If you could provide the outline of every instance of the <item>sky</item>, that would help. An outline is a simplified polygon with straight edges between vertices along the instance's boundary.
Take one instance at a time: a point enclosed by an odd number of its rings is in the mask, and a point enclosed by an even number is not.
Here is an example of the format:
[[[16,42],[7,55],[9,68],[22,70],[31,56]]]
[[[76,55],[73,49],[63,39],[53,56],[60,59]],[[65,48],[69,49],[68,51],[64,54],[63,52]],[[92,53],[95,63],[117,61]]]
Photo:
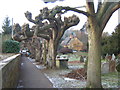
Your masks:
[[[56,6],[56,5],[63,6],[67,6],[76,7],[85,5],[85,0],[66,0],[62,2],[63,1],[58,1],[54,3],[49,3],[45,4],[42,0],[0,0],[0,31],[2,30],[2,26],[5,18],[7,16],[10,18],[11,22],[13,17],[13,23],[20,23],[18,24],[23,25],[25,23],[29,23],[31,27],[33,24],[26,19],[24,14],[26,11],[30,11],[32,13],[33,17],[33,18],[39,14],[39,10],[43,8],[43,7],[47,7],[51,9],[52,8]],[[109,21],[104,31],[107,32],[111,33],[115,30],[114,29],[118,24],[118,11],[116,11],[112,16],[112,17]],[[70,16],[74,14],[78,16],[79,16],[80,20],[80,23],[76,26],[75,26],[71,28],[80,30],[86,21],[87,19],[85,15],[84,17],[84,15],[73,12],[71,12],[71,11],[67,13],[63,16]],[[85,8],[81,8],[81,10],[85,10]]]

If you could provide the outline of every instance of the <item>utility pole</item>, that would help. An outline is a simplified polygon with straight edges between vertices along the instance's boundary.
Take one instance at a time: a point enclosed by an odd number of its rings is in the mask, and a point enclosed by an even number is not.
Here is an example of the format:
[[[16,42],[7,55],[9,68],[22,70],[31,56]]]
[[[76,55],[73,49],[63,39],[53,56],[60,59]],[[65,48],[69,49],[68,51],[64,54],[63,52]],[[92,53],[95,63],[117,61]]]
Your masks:
[[[2,53],[2,31],[0,34],[0,53]]]
[[[12,36],[11,34],[13,40],[13,17],[12,19]]]

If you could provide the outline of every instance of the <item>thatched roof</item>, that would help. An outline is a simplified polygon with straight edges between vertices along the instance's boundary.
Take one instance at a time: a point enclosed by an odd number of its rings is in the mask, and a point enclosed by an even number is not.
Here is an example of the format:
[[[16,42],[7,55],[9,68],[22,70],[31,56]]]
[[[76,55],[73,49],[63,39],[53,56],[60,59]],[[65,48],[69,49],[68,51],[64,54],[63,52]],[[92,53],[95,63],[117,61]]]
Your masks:
[[[84,49],[84,45],[83,42],[81,42],[77,37],[73,37],[75,38],[72,38],[69,42],[67,46],[71,49],[76,50],[83,50]]]
[[[71,39],[70,37],[66,37],[65,40],[64,39],[61,43],[62,46],[67,46],[67,45]]]

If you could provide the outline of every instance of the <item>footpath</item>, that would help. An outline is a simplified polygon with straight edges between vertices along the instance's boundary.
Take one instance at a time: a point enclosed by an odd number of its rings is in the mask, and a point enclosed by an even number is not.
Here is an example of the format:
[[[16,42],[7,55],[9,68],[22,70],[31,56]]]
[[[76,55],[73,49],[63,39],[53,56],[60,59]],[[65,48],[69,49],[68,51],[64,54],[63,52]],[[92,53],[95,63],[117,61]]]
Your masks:
[[[42,74],[42,71],[36,68],[35,65],[31,64],[33,63],[29,61],[27,57],[23,56],[21,59],[20,77],[18,85],[17,89],[18,88],[53,88],[52,84],[49,80],[44,74],[43,72]]]

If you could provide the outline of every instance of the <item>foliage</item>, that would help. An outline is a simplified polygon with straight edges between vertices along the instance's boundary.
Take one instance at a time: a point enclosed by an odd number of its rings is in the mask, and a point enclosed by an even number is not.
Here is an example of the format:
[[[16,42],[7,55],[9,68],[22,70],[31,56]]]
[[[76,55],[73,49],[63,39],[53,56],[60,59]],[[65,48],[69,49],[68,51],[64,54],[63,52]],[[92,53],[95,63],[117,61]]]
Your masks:
[[[120,62],[118,65],[117,63],[116,69],[119,73],[120,71]]]
[[[120,44],[119,46],[120,42],[120,24],[115,28],[115,32],[113,33],[112,34],[112,40],[114,41],[113,44],[114,42],[114,47],[116,51],[115,50],[116,55],[118,53],[120,53],[120,46],[119,48]]]
[[[104,55],[108,53],[109,54],[113,54],[113,53],[117,55],[118,55],[119,52],[120,54],[120,49],[119,45],[120,41],[120,24],[116,27],[115,32],[112,33],[112,35],[107,35],[102,37],[102,54]]]
[[[4,41],[12,39],[10,34],[5,34],[7,35],[2,35],[2,40],[4,43]]]
[[[118,88],[118,76],[119,76],[118,72],[111,72],[109,73],[101,74],[101,76],[103,88],[111,88],[110,90],[114,90],[112,88]]]
[[[111,45],[110,44],[110,36],[105,36],[107,37],[102,37],[102,55],[104,55],[108,53],[110,54]]]
[[[10,25],[10,21],[9,17],[6,17],[2,26],[2,29],[5,31],[2,33],[7,34],[11,34],[12,30],[12,26]]]
[[[7,41],[3,42],[3,53],[18,53],[20,49],[20,43],[16,41],[12,40],[5,40]]]

